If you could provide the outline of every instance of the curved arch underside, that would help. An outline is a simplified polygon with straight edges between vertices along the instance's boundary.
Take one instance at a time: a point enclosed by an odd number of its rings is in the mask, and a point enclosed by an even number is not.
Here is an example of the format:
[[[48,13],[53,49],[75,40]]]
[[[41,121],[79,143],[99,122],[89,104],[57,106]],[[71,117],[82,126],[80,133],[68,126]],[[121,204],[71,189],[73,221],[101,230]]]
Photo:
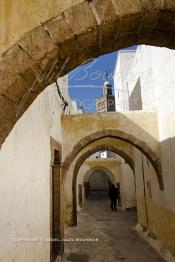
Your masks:
[[[47,86],[55,81],[59,77],[65,74],[82,63],[88,60],[113,51],[136,44],[145,44],[175,48],[175,26],[174,22],[175,16],[175,6],[174,1],[165,0],[89,0],[73,6],[65,11],[60,15],[51,19],[40,25],[31,32],[27,33],[25,37],[4,53],[0,62],[0,103],[1,107],[0,114],[0,145],[2,144],[16,122],[22,115],[42,90]]]
[[[79,157],[76,162],[73,173],[72,182],[72,216],[71,221],[72,219],[72,226],[77,225],[77,207],[76,188],[76,182],[78,173],[80,169],[80,168],[87,158],[91,156],[93,154],[99,151],[104,150],[108,150],[112,152],[117,154],[122,157],[131,168],[133,171],[134,173],[134,162],[132,158],[125,152],[121,150],[120,150],[114,146],[103,144],[101,145],[99,145],[89,150]]]
[[[99,145],[94,148],[91,149],[86,152],[77,159],[73,174],[73,188],[75,185],[78,173],[80,168],[87,158],[91,156],[93,154],[99,151],[106,150],[110,151],[117,154],[122,157],[125,161],[131,168],[133,171],[134,173],[134,162],[132,158],[125,152],[121,150],[120,150],[114,146],[103,144],[101,145]]]
[[[137,139],[133,136],[123,132],[117,130],[111,129],[107,129],[102,131],[94,133],[85,137],[78,142],[74,147],[72,151],[65,159],[62,166],[62,175],[64,178],[71,164],[78,154],[86,147],[95,141],[97,141],[103,138],[108,138],[106,137],[115,138],[124,141],[132,145],[137,148],[147,156],[154,168],[158,179],[160,190],[164,190],[164,186],[163,182],[161,165],[159,157],[142,141],[137,138]],[[86,152],[85,155],[90,156]]]
[[[94,167],[89,170],[84,174],[83,181],[85,181],[89,180],[90,176],[93,175],[94,172],[98,172],[99,171],[103,173],[108,177],[111,182],[115,181],[114,180],[114,175],[110,169],[102,165],[97,165],[99,166]]]

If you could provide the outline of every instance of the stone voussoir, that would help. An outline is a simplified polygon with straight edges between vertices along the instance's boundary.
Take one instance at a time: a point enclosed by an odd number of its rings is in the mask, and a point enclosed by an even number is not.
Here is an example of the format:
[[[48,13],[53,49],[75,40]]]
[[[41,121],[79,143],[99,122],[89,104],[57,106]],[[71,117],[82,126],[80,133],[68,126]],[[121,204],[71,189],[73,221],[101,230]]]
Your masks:
[[[175,11],[175,1],[169,0],[163,0],[163,6],[162,7],[163,9]]]
[[[172,21],[175,21],[175,11],[160,11],[158,15],[157,23],[156,24],[154,28],[156,30],[165,30],[174,32],[175,30],[175,23],[172,23]]]
[[[80,152],[81,148],[79,144],[78,144],[76,145],[75,145],[70,155],[69,163],[73,158],[74,160],[79,152]]]
[[[121,34],[126,33],[137,32],[138,30],[140,25],[143,18],[143,14],[130,14],[132,15],[127,15],[122,17],[119,21],[118,25],[119,35],[123,35]]]
[[[25,39],[21,40],[19,43],[22,48],[36,61],[38,61],[40,64],[44,58],[48,55],[52,51],[58,48],[57,46],[49,35],[46,31],[43,26],[40,26],[34,30],[25,37]]]
[[[101,53],[108,53],[113,51],[116,50],[114,45],[114,41],[117,37],[118,33],[119,35],[118,20],[117,22],[109,23],[110,24],[105,24],[101,26],[99,26],[99,41],[100,49]],[[106,40],[107,38],[107,42]]]
[[[154,162],[157,161],[159,162],[160,160],[159,156],[155,153],[152,151],[151,150],[147,151],[147,152],[149,156],[149,158],[151,158]]]
[[[122,131],[118,130],[110,130],[110,136],[116,138],[120,138],[124,140],[128,140],[129,139],[131,135]]]
[[[78,35],[87,31],[88,31],[88,29],[97,27],[97,23],[93,13],[88,3],[89,2],[83,2],[81,3],[76,5],[71,8],[66,10],[63,14],[67,22],[72,28],[75,34]]]
[[[14,101],[10,100],[4,96],[0,95],[0,104],[2,108],[0,111],[0,122],[3,122],[4,124],[4,119],[8,120],[7,119],[7,118],[13,120],[11,119],[16,119],[15,114],[16,116],[17,109],[17,105]],[[8,111],[8,116],[7,114]]]
[[[87,152],[83,155],[82,159],[83,157],[83,161],[84,160],[89,157],[89,154],[93,154],[93,150],[91,150]]]
[[[16,45],[13,49],[8,52],[6,59],[10,62],[11,61],[15,61],[13,62],[14,68],[14,72],[16,72],[16,81],[14,77],[14,81],[19,82],[18,79],[20,79],[21,83],[22,86],[23,84],[23,89],[28,90],[35,81],[35,85],[36,87],[36,83],[39,88],[40,90],[41,85],[43,86],[43,81],[41,81],[41,78],[43,78],[43,73],[38,63],[32,59],[28,53],[23,49],[20,46]],[[45,88],[46,86],[46,85],[44,86]],[[41,88],[40,92],[42,90]],[[41,82],[40,84],[38,83]]]
[[[118,50],[122,48],[128,48],[126,47],[130,46],[134,44],[137,45],[138,43],[138,37],[137,32],[129,32],[131,33],[126,32],[126,33],[119,34],[114,45],[115,50]]]
[[[33,71],[34,72],[38,70],[38,65],[24,49],[17,43],[13,48],[8,51],[6,55],[6,59],[5,60],[9,62],[7,63],[11,63],[12,60],[13,62],[13,67],[15,72],[21,75],[24,75],[25,77],[25,72],[29,69],[27,68],[31,68]]]
[[[143,16],[138,30],[138,34],[139,32],[144,33],[144,30],[148,31],[148,32],[152,30],[153,30],[154,27],[157,19],[158,18],[159,10],[155,10],[148,12],[143,15],[145,16]]]
[[[141,43],[147,42],[154,27],[157,19],[158,17],[159,11],[157,10],[153,10],[155,11],[151,11],[145,14],[142,19],[139,27],[137,32],[138,36],[138,42]]]
[[[149,149],[147,145],[144,141],[138,140],[140,141],[136,144],[134,145],[136,145],[140,148],[143,148],[145,152],[148,152]]]
[[[5,57],[5,58],[0,60],[0,94],[2,94],[8,90],[9,86],[13,85],[15,81],[15,80],[18,76],[18,75],[15,71],[13,67],[12,65],[11,67],[11,60],[10,60]]]
[[[18,76],[14,79],[14,83],[10,85],[7,91],[6,92],[6,96],[11,100],[18,105],[21,100],[23,97],[24,96],[25,96],[28,91],[27,85],[26,81]]]
[[[62,71],[61,75],[64,75],[68,73],[68,72],[76,67],[78,63],[78,43],[77,38],[72,38],[71,40],[65,41],[63,45],[61,45],[60,53],[61,61],[61,68],[63,68],[63,73]]]
[[[89,136],[82,138],[78,143],[78,151],[79,151],[88,144],[91,140]]]
[[[139,0],[124,0],[126,1],[120,0],[112,0],[114,6],[117,13],[120,17],[131,14],[135,14],[142,13],[142,8],[141,4]]]
[[[139,0],[141,4],[143,10],[146,11],[152,11],[157,9],[158,10],[162,8],[163,7],[163,3],[162,5],[163,1],[161,0]]]
[[[81,138],[80,145],[81,143],[81,148],[88,145],[88,144],[92,142],[92,139],[90,135],[88,136],[87,136],[82,139]]]
[[[99,25],[109,23],[111,23],[119,19],[118,15],[116,11],[115,6],[112,1],[113,0],[93,0],[90,4],[95,16],[97,21]]]
[[[75,37],[75,35],[71,26],[68,24],[63,16],[59,16],[44,24],[44,28],[48,31],[51,37],[57,45],[58,44],[63,44],[64,42],[69,40]]]
[[[86,33],[81,34],[77,37],[77,41],[78,49],[77,47],[78,53],[78,61],[80,64],[85,63],[89,60],[94,59],[100,55],[100,50],[99,43],[98,38],[99,40],[99,34],[98,30],[88,29],[90,30]]]
[[[149,41],[148,39],[147,44],[158,46],[160,47],[169,46],[169,48],[173,48],[174,50],[175,46],[175,45],[172,44],[172,40],[174,39],[174,32],[168,32],[164,30],[160,31],[161,30],[153,30],[150,35],[149,37]]]
[[[104,131],[101,131],[93,133],[90,135],[91,141],[95,141],[106,136],[105,132]]]

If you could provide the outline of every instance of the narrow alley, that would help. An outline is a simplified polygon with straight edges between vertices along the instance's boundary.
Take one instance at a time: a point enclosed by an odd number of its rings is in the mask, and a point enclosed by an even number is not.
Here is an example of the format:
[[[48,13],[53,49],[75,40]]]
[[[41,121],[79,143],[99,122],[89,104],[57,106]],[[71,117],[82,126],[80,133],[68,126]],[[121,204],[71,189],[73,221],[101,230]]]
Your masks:
[[[115,262],[120,261],[141,262],[148,262],[164,261],[153,249],[151,246],[140,237],[134,228],[137,223],[136,211],[132,210],[128,211],[123,211],[119,209],[115,212],[111,211],[109,207],[109,202],[107,193],[91,193],[89,199],[82,210],[78,215],[78,225],[75,227],[70,227],[66,228],[65,237],[65,252],[61,261],[63,262],[67,261],[86,262],[88,261],[93,262]]]

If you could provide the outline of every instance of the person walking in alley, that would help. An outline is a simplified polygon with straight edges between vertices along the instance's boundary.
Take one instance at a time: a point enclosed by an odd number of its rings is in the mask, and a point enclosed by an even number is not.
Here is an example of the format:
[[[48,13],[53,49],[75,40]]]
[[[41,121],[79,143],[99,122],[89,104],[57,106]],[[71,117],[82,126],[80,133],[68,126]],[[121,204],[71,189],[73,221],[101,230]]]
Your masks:
[[[117,204],[118,194],[118,190],[114,185],[113,183],[111,187],[109,190],[109,197],[111,201],[111,210],[113,211],[117,211]]]

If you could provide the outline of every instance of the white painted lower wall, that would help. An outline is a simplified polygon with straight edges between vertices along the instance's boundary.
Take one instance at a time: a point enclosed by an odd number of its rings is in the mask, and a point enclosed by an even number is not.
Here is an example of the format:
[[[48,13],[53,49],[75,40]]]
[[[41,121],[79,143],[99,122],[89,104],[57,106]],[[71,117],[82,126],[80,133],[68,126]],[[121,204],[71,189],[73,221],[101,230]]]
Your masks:
[[[165,186],[165,191],[166,201],[167,207],[174,211],[175,211],[175,199],[174,195],[175,181],[175,115],[175,75],[174,71],[175,65],[175,50],[171,50],[166,48],[160,48],[151,46],[147,46],[143,45],[138,47],[132,67],[129,73],[127,79],[129,92],[130,96],[139,78],[140,80],[142,98],[142,102],[143,110],[154,110],[157,112],[158,120],[159,137],[161,154],[161,159],[163,175],[163,178]]]
[[[164,186],[164,191],[160,191],[154,169],[146,158],[138,150],[134,150],[136,184],[137,202],[139,222],[147,228],[163,245],[175,255],[175,230],[174,226],[175,222],[175,198],[174,194],[175,182],[175,102],[175,76],[174,72],[175,64],[175,50],[142,45],[143,46],[138,46],[134,60],[129,72],[125,76],[129,93],[127,100],[130,101],[130,105],[133,110],[137,108],[135,105],[139,99],[139,105],[142,105],[142,110],[151,111],[155,111],[157,115],[158,133],[157,140],[159,141],[160,149],[160,156]],[[119,75],[122,75],[122,71],[119,67]],[[140,99],[140,90],[141,92],[142,102]],[[143,182],[143,175],[145,180],[145,186]],[[121,88],[125,90],[124,84]],[[113,79],[117,79],[115,75]]]
[[[16,261],[20,262],[43,261],[50,261],[50,243],[47,241],[42,241],[50,237],[50,177],[51,167],[50,169],[51,159],[50,138],[51,136],[60,143],[62,141],[61,132],[61,114],[62,110],[61,103],[56,89],[50,86],[37,98],[17,123],[3,145],[0,152],[0,183],[1,187],[0,194],[0,208],[1,212],[0,225],[0,261],[7,262]],[[27,239],[42,239],[36,242],[27,241]],[[20,240],[21,238],[25,240],[21,242],[15,242],[15,240]]]
[[[120,167],[121,171],[120,174],[121,172],[121,201],[123,209],[130,208],[136,207],[136,199],[135,182],[134,174],[133,172],[129,166],[123,162],[122,162]]]

